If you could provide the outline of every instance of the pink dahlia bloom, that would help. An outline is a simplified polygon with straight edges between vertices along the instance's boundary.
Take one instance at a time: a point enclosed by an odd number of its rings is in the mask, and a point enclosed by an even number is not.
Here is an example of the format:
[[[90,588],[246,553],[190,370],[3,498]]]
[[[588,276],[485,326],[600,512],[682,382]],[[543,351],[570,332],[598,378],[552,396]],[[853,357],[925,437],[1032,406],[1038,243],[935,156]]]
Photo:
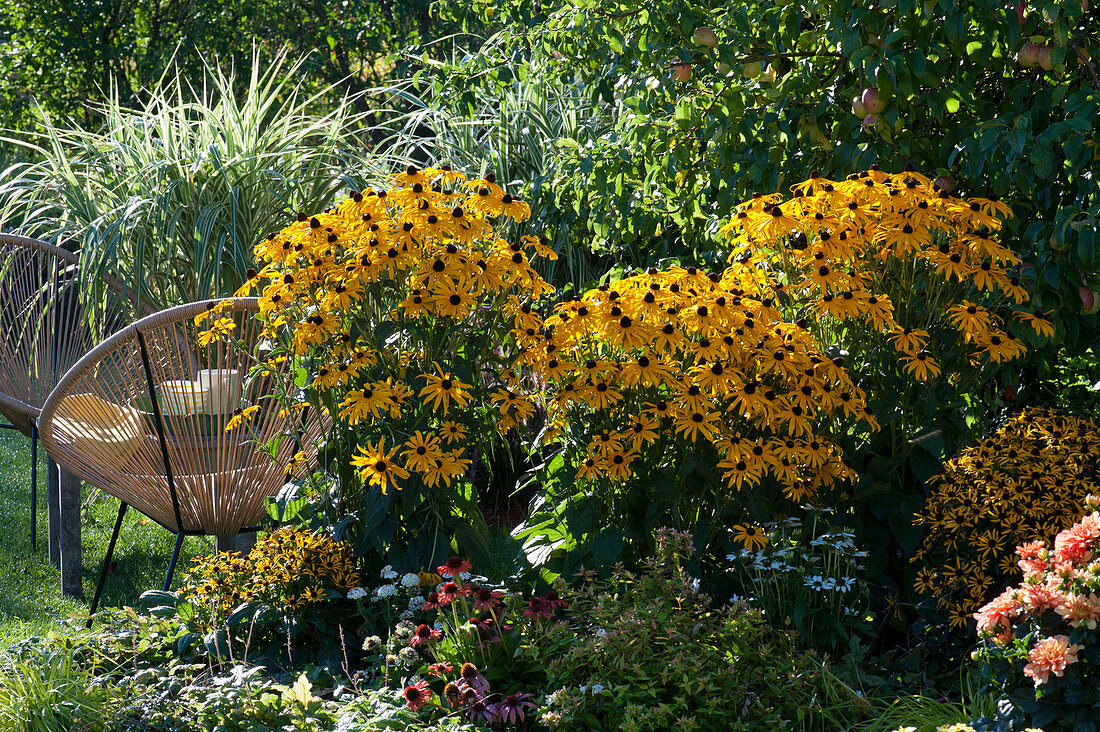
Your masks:
[[[1056,561],[1078,563],[1090,560],[1096,540],[1100,537],[1100,514],[1093,513],[1083,517],[1077,524],[1061,532],[1056,536],[1054,544],[1054,557]]]
[[[1100,599],[1093,592],[1086,596],[1071,593],[1067,595],[1064,603],[1054,609],[1057,613],[1067,620],[1072,627],[1076,628],[1083,624],[1090,630],[1094,630],[1100,620]]]
[[[1047,610],[1052,610],[1065,603],[1065,596],[1058,586],[1058,578],[1053,578],[1047,582],[1040,584],[1025,584],[1020,588],[1024,605],[1029,613],[1037,615]]]
[[[1028,655],[1029,662],[1024,669],[1024,674],[1033,679],[1036,687],[1047,682],[1051,674],[1059,677],[1063,676],[1064,671],[1067,666],[1077,661],[1077,654],[1082,646],[1075,644],[1071,646],[1068,642],[1068,637],[1064,635],[1059,635],[1038,642]]]
[[[1017,547],[1016,552],[1020,559],[1018,564],[1027,579],[1046,570],[1049,564],[1049,558],[1044,541],[1038,540],[1023,544]]]
[[[1019,616],[1022,611],[1021,601],[1017,598],[1015,589],[1010,588],[981,608],[973,616],[977,622],[977,629],[979,633],[990,631],[995,632],[1002,628],[1010,628],[1011,619]]]

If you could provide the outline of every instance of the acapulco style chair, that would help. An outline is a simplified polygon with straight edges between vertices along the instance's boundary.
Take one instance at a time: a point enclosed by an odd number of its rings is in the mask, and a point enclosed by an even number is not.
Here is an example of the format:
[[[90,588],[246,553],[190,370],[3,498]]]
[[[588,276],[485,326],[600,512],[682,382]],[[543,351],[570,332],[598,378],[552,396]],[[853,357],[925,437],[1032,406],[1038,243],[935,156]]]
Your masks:
[[[42,409],[38,432],[47,450],[61,466],[121,501],[91,608],[96,611],[126,509],[131,506],[177,536],[163,588],[168,590],[185,535],[229,535],[255,530],[266,513],[265,499],[275,495],[287,481],[286,467],[300,449],[312,464],[323,425],[311,407],[288,409],[274,395],[291,383],[289,360],[276,367],[262,366],[264,344],[257,298],[226,298],[182,305],[145,317],[96,346],[64,375]],[[233,321],[229,335],[201,346],[199,335],[209,324],[194,321],[220,304],[226,308],[208,318]]]
[[[134,308],[121,283],[110,277],[98,278],[95,284],[81,281],[78,255],[37,239],[0,233],[0,413],[10,421],[0,427],[17,430],[31,439],[31,531],[32,549],[37,550],[36,532],[38,416],[48,396],[63,374],[97,343],[132,319]]]

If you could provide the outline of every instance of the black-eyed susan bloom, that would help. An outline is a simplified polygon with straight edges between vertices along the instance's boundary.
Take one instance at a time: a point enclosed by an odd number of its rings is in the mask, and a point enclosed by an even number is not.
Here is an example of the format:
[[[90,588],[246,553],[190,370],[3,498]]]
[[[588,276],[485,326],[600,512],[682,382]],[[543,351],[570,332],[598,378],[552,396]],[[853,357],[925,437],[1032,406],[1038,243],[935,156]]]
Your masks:
[[[359,469],[359,475],[365,484],[377,487],[385,495],[391,485],[400,488],[398,481],[409,478],[410,473],[396,463],[395,456],[400,448],[396,446],[387,452],[385,448],[385,438],[383,437],[375,444],[369,444],[359,446],[357,455],[351,459],[351,464]]]
[[[418,396],[424,399],[426,404],[445,416],[449,411],[452,401],[459,407],[464,407],[468,405],[471,397],[469,392],[473,386],[457,379],[450,373],[444,372],[437,362],[436,364],[437,374],[425,374],[421,376],[427,384],[420,391]]]
[[[764,530],[760,526],[753,524],[737,524],[732,527],[732,538],[743,545],[747,549],[754,551],[761,549],[768,544],[769,538]]]

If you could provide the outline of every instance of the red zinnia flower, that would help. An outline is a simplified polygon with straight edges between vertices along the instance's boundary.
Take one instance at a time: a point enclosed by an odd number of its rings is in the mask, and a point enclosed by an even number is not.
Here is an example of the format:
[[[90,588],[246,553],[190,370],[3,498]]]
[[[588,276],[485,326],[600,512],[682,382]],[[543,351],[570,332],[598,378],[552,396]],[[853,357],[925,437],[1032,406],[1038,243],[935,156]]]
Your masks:
[[[414,711],[419,711],[427,702],[432,697],[432,692],[425,680],[420,680],[414,684],[407,686],[404,691],[404,696],[407,706]]]
[[[423,643],[426,644],[432,641],[437,640],[442,636],[442,631],[434,629],[425,624],[421,624],[416,629],[410,643],[411,646],[416,646]]]
[[[469,561],[456,557],[450,557],[444,564],[437,567],[437,572],[442,576],[453,577],[467,573],[472,569],[472,565]]]

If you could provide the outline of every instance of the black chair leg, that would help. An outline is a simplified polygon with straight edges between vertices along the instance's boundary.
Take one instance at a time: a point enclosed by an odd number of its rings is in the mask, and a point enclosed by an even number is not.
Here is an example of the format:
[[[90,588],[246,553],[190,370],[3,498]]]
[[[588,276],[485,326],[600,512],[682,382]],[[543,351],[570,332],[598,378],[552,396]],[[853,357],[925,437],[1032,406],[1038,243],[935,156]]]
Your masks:
[[[90,609],[90,614],[94,616],[98,606],[109,569],[118,537],[126,510],[128,506],[125,502],[120,502],[120,507],[101,571],[97,586]],[[89,617],[87,624],[88,629],[92,627],[92,617]]]
[[[180,532],[176,535],[175,544],[167,574],[163,587],[163,591],[167,592],[169,589],[183,541],[184,537],[184,533]]]
[[[37,463],[38,465],[37,453],[38,433],[36,427],[32,427],[31,432],[31,519],[31,530],[32,550],[37,552],[37,529],[36,525],[37,501]]]

